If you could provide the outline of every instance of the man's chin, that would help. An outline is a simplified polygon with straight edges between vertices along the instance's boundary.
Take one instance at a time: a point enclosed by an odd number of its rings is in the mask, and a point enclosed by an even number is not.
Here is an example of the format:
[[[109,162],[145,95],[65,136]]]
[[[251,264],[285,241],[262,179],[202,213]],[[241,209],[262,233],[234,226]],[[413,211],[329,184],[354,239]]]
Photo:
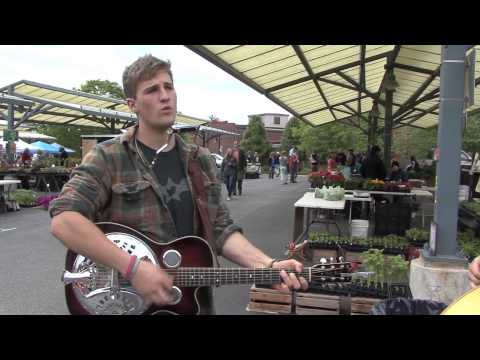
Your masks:
[[[156,130],[164,131],[172,127],[175,123],[175,119],[171,120],[165,120],[161,119],[163,120],[153,121],[148,121],[148,127],[149,127]]]

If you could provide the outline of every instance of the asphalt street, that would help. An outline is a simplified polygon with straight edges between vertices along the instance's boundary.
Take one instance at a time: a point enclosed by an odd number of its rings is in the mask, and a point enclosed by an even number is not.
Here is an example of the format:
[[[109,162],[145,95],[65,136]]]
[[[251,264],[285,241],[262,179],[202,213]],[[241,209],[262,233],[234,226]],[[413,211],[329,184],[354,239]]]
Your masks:
[[[0,214],[0,282],[2,290],[0,294],[0,315],[21,315],[25,314],[48,315],[61,315],[68,314],[64,296],[64,289],[60,279],[64,264],[66,250],[60,242],[49,233],[50,219],[46,211],[34,208],[26,208],[19,211]],[[292,234],[294,210],[293,205],[296,200],[301,197],[308,185],[305,176],[299,176],[298,183],[282,185],[277,177],[270,181],[266,174],[259,179],[249,179],[244,181],[244,194],[233,198],[228,204],[234,221],[242,226],[247,237],[258,247],[274,258],[282,257],[287,243]],[[248,301],[249,285],[234,285],[215,288],[215,303],[217,314],[252,314],[245,311]],[[221,266],[238,266],[220,257]]]

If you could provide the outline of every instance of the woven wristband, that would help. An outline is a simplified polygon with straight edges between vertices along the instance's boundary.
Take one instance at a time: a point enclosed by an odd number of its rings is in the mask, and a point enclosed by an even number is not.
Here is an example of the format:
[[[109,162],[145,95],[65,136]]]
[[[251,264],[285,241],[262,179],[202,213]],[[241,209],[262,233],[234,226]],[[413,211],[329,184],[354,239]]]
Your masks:
[[[128,265],[127,270],[124,276],[125,279],[130,280],[132,276],[132,270],[136,262],[137,257],[134,255],[133,254],[130,258],[129,264]]]
[[[136,258],[136,260],[133,267],[131,271],[130,279],[134,279],[133,278],[135,275],[137,271],[140,264],[141,260],[140,258]]]
[[[272,268],[274,263],[280,260],[276,259],[272,259],[272,260],[267,267],[268,268]]]

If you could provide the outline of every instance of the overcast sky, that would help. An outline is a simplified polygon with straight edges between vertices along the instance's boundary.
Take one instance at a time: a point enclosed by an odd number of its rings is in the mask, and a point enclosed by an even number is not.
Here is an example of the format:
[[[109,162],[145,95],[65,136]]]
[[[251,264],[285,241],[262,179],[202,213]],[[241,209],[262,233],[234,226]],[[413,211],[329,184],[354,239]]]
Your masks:
[[[140,56],[149,53],[157,57],[171,61],[178,102],[178,111],[186,115],[207,119],[209,115],[214,114],[222,120],[243,124],[248,124],[248,115],[260,113],[288,113],[265,97],[183,46],[177,45],[158,45],[108,46],[104,45],[84,46],[76,45],[72,46],[54,45],[14,46],[0,45],[0,87],[24,79],[70,89],[77,87],[88,80],[97,79],[113,81],[121,85],[121,78],[124,68]]]

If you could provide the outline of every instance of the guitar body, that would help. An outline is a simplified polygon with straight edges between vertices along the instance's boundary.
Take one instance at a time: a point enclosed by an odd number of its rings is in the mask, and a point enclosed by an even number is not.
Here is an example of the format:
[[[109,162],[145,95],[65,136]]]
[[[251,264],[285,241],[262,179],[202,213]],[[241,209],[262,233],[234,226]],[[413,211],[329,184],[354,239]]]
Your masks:
[[[178,303],[162,307],[153,305],[147,308],[142,307],[143,300],[137,295],[131,286],[121,288],[116,300],[112,298],[112,294],[110,285],[112,270],[94,263],[90,260],[69,250],[68,249],[66,259],[65,270],[70,273],[81,273],[88,270],[92,277],[86,282],[73,282],[66,285],[65,290],[67,306],[71,314],[76,315],[109,314],[176,314],[193,315],[202,313],[202,305],[207,301],[208,291],[207,287],[178,287],[181,293],[181,298]],[[175,261],[175,254],[181,255],[174,267],[213,267],[217,257],[207,242],[201,238],[192,236],[180,238],[164,244],[158,244],[137,231],[126,226],[114,223],[97,223],[96,225],[104,232],[108,239],[125,251],[138,257],[151,262],[165,269],[169,268],[168,259],[171,254],[170,262]],[[123,303],[131,305],[125,309]]]
[[[480,287],[472,289],[464,294],[447,307],[440,315],[480,315]]]

